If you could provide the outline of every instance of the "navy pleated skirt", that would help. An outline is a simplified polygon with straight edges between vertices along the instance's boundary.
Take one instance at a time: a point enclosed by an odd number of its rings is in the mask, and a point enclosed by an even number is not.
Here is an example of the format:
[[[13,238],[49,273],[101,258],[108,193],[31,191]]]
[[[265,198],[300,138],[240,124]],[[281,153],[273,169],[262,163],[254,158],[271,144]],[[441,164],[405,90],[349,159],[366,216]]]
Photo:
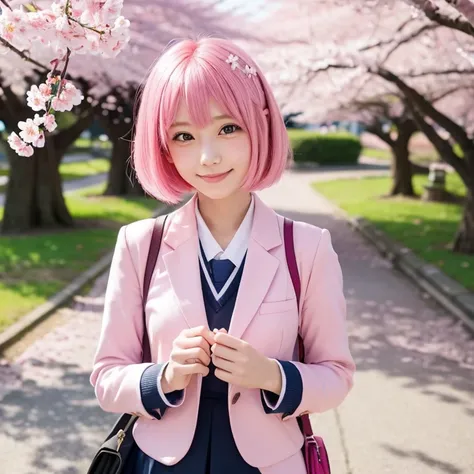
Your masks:
[[[202,393],[201,398],[195,435],[189,451],[181,461],[171,467],[162,464],[145,454],[135,445],[134,451],[130,455],[122,474],[254,474],[261,473],[258,469],[249,465],[244,461],[235,444],[231,430],[227,402],[227,393]],[[161,442],[157,438],[156,443]]]

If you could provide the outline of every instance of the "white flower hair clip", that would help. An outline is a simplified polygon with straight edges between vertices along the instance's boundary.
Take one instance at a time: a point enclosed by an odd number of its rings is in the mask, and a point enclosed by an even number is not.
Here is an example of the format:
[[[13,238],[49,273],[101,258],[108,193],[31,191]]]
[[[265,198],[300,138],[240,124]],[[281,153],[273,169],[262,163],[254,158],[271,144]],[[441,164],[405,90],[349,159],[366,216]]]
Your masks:
[[[227,57],[226,63],[230,64],[232,69],[233,70],[238,69],[248,76],[248,78],[251,78],[251,76],[257,76],[257,72],[256,69],[246,64],[244,68],[240,67],[239,61],[239,57],[235,55],[231,54],[229,54],[228,59]]]

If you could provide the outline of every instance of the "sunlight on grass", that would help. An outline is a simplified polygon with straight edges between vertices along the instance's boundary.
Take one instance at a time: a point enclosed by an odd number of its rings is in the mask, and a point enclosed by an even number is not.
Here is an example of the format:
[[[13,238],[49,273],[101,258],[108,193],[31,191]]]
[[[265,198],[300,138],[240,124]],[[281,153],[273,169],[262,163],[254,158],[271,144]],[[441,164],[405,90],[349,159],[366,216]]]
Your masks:
[[[103,158],[95,158],[89,160],[77,162],[63,163],[60,165],[59,170],[63,180],[63,182],[72,181],[77,179],[81,179],[86,177],[108,172],[110,168],[110,160]],[[0,176],[8,176],[10,170],[6,169],[0,169]],[[0,193],[4,193],[6,189],[6,185],[0,185]]]
[[[66,201],[69,209],[77,223],[77,228],[60,231],[12,237],[0,236],[0,330],[11,324],[23,314],[42,303],[108,252],[113,249],[120,226],[137,220],[149,217],[159,204],[153,199],[141,197],[107,197],[99,195],[104,189],[105,185],[100,185],[68,195]]]
[[[363,178],[365,179],[331,181],[314,183],[313,187],[353,216],[360,216],[367,219],[394,239],[412,250],[423,259],[441,268],[449,275],[467,287],[474,290],[474,262],[472,257],[451,252],[450,245],[458,227],[462,214],[462,206],[454,204],[434,203],[405,198],[382,199],[381,196],[387,194],[391,183],[390,178]],[[448,174],[447,179],[447,187],[450,191],[465,196],[465,187],[457,174]],[[414,186],[417,193],[421,194],[427,180],[426,176],[415,176]]]
[[[110,165],[110,160],[103,158],[96,158],[90,160],[77,162],[65,163],[61,164],[59,169],[64,181],[68,181],[78,179],[97,174],[101,173],[105,173],[109,171]]]

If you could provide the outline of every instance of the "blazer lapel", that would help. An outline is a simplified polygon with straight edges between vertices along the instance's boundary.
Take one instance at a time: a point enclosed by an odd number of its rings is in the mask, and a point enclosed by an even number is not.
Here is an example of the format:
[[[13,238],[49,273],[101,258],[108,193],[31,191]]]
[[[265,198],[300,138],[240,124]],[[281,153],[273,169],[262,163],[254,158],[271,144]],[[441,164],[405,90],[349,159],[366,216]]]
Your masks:
[[[195,197],[171,215],[171,222],[164,236],[164,242],[173,249],[162,257],[173,289],[176,296],[176,300],[189,327],[204,326],[208,325],[203,299],[198,256],[198,238],[195,214]]]
[[[268,251],[283,244],[276,213],[268,207],[254,194],[255,202],[254,218],[245,264],[230,326],[228,333],[240,339],[257,312],[268,291],[280,264],[279,260]]]

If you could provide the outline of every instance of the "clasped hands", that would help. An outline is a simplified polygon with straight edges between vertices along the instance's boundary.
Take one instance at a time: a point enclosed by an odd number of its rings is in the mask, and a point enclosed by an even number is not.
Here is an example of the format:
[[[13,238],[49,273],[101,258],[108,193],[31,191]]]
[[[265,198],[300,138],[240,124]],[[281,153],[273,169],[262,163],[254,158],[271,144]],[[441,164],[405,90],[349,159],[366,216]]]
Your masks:
[[[178,337],[174,340],[169,362],[164,371],[162,378],[162,388],[165,393],[186,388],[194,374],[208,375],[210,362],[214,363],[216,377],[230,384],[248,388],[264,389],[279,394],[281,390],[281,375],[279,367],[276,361],[265,356],[255,349],[249,343],[228,334],[225,329],[211,331],[203,326],[183,330]]]

